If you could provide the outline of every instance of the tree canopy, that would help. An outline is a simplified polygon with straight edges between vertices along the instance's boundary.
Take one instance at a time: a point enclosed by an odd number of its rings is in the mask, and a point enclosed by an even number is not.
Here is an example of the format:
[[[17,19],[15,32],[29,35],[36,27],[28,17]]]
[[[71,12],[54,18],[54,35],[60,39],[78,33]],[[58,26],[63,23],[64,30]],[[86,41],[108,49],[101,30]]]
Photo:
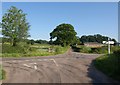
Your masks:
[[[82,43],[89,42],[95,42],[102,43],[104,41],[108,41],[108,38],[110,37],[99,35],[101,34],[98,34],[94,35],[90,35],[86,36],[86,35],[81,36],[80,40]],[[114,41],[115,43],[118,42],[114,39],[110,38],[110,40]]]
[[[26,14],[24,13],[23,12],[21,9],[17,9],[17,8],[13,6],[9,9],[8,10],[3,16],[2,19],[2,35],[5,37],[10,38],[10,40],[13,46],[15,46],[17,42],[21,40],[22,39],[27,39],[25,38],[29,37],[29,35],[28,31],[30,27],[30,26],[26,19]]]
[[[74,27],[70,24],[65,24],[65,23],[58,25],[50,34],[50,38],[52,42],[52,39],[56,39],[53,43],[55,44],[64,46],[69,45],[74,43],[77,38],[76,35],[77,34],[74,29]]]

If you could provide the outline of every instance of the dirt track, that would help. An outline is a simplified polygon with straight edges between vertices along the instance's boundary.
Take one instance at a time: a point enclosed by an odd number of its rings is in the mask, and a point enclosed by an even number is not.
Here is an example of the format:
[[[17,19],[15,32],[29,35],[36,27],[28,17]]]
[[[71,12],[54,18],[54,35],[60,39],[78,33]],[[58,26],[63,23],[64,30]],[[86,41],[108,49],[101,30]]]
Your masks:
[[[7,77],[6,80],[3,81],[3,83],[112,83],[113,81],[107,77],[102,73],[95,69],[92,63],[92,60],[101,55],[95,54],[83,54],[77,53],[70,51],[68,53],[59,55],[46,57],[28,58],[21,58],[17,59],[13,58],[5,58],[3,59],[3,63],[4,69],[5,69],[7,73]]]

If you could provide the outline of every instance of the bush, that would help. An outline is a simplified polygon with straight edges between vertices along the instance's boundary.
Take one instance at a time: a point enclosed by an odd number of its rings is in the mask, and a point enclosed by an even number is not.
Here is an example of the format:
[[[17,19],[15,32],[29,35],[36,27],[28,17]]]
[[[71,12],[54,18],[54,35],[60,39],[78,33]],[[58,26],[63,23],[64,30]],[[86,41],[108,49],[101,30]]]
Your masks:
[[[120,47],[118,46],[113,46],[115,47],[111,47],[111,51],[114,52],[115,51],[119,51],[120,49]]]
[[[80,51],[81,52],[86,53],[90,53],[91,52],[91,48],[89,47],[81,46]]]
[[[61,53],[61,51],[60,47],[56,47],[55,50],[55,54],[57,54]]]
[[[80,48],[75,46],[74,44],[72,47],[72,48],[74,52],[80,52]]]
[[[2,44],[2,53],[23,53],[23,48],[22,48],[19,46],[12,46],[8,44]]]
[[[59,54],[64,53],[70,48],[69,46],[63,47],[59,46],[55,46],[54,48],[55,54]]]
[[[29,50],[30,51],[36,51],[38,49],[34,47],[30,47]]]
[[[25,42],[19,42],[18,46],[19,44],[19,48],[20,46],[22,50],[23,48],[23,52],[24,54],[29,52],[30,46],[30,45]]]
[[[106,47],[101,47],[97,48],[91,48],[91,53],[93,53],[104,54],[108,53],[108,48]]]

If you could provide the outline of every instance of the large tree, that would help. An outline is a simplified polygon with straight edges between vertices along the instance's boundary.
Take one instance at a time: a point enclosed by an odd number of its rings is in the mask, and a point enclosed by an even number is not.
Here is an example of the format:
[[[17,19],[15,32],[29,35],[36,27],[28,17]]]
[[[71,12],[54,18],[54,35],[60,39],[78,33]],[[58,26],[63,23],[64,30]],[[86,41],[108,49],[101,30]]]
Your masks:
[[[76,34],[77,34],[74,29],[74,28],[71,24],[67,24],[63,23],[64,24],[61,24],[54,29],[50,34],[50,38],[52,42],[52,39],[56,38],[57,39],[53,42],[56,44],[64,46],[69,45],[74,43],[77,38],[76,39]]]
[[[4,15],[2,18],[2,35],[5,37],[10,38],[12,45],[12,46],[16,46],[16,43],[21,40],[25,39],[30,36],[29,35],[28,31],[30,26],[26,19],[26,14],[24,13],[23,12],[21,9],[17,9],[17,8],[13,6],[9,9],[8,10]]]

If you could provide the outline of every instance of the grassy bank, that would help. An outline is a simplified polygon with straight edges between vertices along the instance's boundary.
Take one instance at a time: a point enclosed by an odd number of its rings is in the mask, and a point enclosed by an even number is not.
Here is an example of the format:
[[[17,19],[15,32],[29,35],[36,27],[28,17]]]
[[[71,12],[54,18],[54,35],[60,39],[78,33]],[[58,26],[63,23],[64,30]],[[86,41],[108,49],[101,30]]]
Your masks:
[[[94,61],[95,67],[110,77],[114,79],[116,79],[120,81],[120,50],[116,50],[118,51],[114,51],[112,54],[108,55],[104,55],[99,57]]]
[[[0,80],[6,79],[5,78],[5,72],[2,68],[2,66],[0,66]]]
[[[106,46],[94,48],[92,47],[87,47],[83,45],[79,45],[77,46],[72,46],[73,50],[76,52],[86,53],[90,53],[103,54],[107,54],[108,52],[108,47]],[[120,47],[116,46],[111,46],[111,52],[112,54],[115,50],[120,49]]]
[[[46,56],[60,54],[64,53],[70,48],[68,47],[63,47],[56,45],[42,44],[38,44],[30,45],[24,44],[18,45],[14,47],[8,44],[3,44],[2,47],[2,52],[1,56],[4,57],[27,57],[42,56]]]

